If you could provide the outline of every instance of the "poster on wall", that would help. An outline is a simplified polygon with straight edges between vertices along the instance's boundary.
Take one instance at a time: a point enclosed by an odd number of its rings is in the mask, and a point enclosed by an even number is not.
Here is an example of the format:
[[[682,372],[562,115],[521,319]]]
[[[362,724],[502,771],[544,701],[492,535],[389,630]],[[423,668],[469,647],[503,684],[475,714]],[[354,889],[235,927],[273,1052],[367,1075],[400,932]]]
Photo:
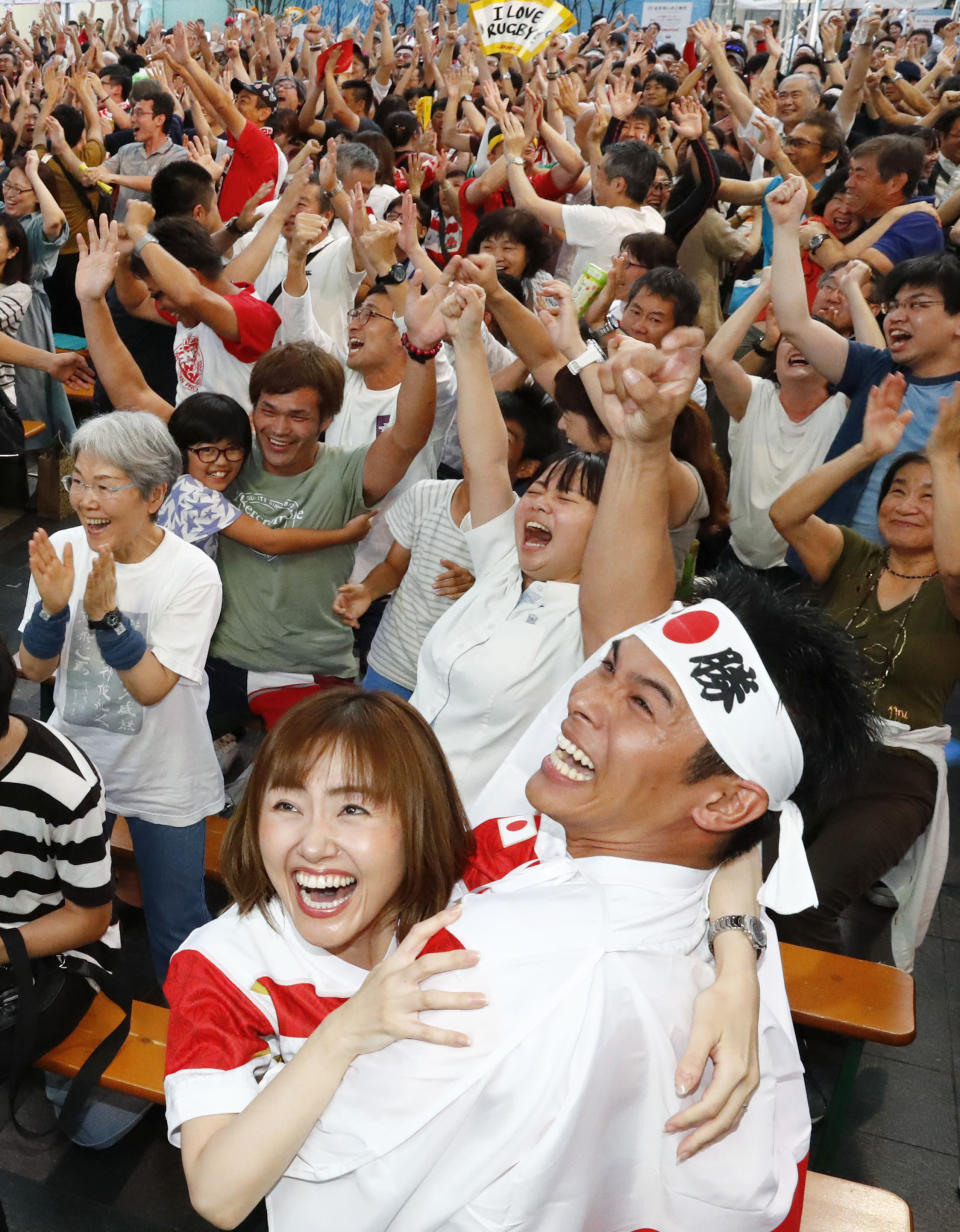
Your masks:
[[[673,42],[681,51],[686,39],[686,30],[692,21],[693,3],[672,3],[667,0],[648,0],[643,5],[640,20],[643,27],[655,21],[662,29],[656,43]]]
[[[564,6],[554,0],[478,0],[470,5],[471,14],[479,32],[485,52],[492,55],[513,54],[527,62],[545,48],[551,37],[575,24],[576,19]]]

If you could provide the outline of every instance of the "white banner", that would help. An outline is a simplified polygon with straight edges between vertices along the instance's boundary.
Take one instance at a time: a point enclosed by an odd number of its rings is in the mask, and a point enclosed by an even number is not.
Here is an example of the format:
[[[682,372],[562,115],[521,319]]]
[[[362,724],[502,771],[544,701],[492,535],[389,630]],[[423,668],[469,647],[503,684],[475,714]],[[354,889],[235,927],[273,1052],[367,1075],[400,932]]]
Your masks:
[[[661,28],[657,43],[672,42],[682,51],[686,38],[686,30],[691,23],[693,6],[692,2],[682,3],[673,3],[668,0],[648,0],[643,5],[640,21],[644,27],[655,21]]]
[[[576,23],[576,19],[568,10],[554,0],[478,0],[470,5],[471,14],[479,32],[485,52],[492,55],[513,54],[527,62],[545,48],[553,34],[564,31]]]

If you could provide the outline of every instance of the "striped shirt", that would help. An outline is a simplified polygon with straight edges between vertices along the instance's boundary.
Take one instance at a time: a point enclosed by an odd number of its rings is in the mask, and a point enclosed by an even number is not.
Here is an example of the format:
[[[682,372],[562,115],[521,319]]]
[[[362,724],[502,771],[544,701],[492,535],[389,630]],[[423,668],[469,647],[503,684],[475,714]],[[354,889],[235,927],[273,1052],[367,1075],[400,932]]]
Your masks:
[[[20,926],[62,907],[65,900],[81,908],[96,908],[112,901],[112,881],[103,787],[98,771],[83,752],[70,740],[39,721],[23,718],[27,733],[19,749],[0,771],[0,926]],[[107,951],[119,948],[118,926],[112,924],[100,940],[74,951],[108,967]]]
[[[370,649],[368,662],[379,674],[406,688],[415,688],[419,651],[424,638],[437,619],[449,609],[452,600],[436,593],[433,588],[434,579],[447,568],[440,560],[450,560],[472,571],[470,552],[462,532],[452,519],[450,509],[454,492],[462,480],[422,480],[403,492],[386,513],[387,526],[395,541],[411,551],[410,566],[386,609]]]

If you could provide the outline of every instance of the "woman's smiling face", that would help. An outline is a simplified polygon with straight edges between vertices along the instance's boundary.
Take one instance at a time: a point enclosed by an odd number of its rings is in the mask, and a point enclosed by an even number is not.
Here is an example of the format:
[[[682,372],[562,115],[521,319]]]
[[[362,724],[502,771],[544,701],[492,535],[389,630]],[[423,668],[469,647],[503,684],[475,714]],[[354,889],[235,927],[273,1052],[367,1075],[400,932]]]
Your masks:
[[[336,748],[319,756],[302,787],[271,786],[265,794],[259,816],[259,841],[265,872],[302,938],[354,965],[369,969],[385,955],[394,931],[394,914],[385,910],[397,894],[404,876],[403,826],[393,806],[372,798],[363,784],[352,781],[356,777],[341,750]]]

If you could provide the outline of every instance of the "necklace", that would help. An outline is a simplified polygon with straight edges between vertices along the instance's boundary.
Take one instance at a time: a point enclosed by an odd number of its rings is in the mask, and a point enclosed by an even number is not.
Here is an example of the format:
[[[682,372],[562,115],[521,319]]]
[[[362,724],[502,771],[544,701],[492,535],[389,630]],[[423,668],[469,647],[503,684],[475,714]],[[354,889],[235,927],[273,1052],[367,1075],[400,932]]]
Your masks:
[[[882,643],[868,641],[872,631],[872,615],[865,606],[872,596],[878,609],[876,594],[881,574],[888,566],[884,563],[876,566],[867,573],[858,605],[846,621],[844,629],[855,641],[861,654],[866,662],[866,677],[864,684],[870,694],[875,698],[890,677],[904,649],[907,638],[907,622],[912,608],[923,588],[923,584],[901,606],[900,616],[889,640]],[[923,583],[935,575],[922,575]]]
[[[888,563],[884,563],[883,569],[899,579],[906,580],[927,580],[938,575],[939,570],[937,569],[929,573],[913,575],[899,572],[891,568]]]

